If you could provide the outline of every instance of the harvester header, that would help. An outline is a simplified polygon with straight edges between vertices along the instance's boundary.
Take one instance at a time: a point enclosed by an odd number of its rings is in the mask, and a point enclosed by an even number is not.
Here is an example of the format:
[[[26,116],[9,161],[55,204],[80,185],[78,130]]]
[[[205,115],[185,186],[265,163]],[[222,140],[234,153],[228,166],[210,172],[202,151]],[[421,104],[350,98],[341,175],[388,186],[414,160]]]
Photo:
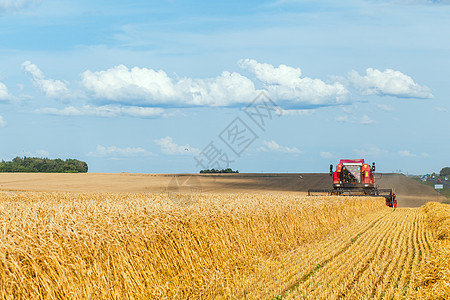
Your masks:
[[[375,186],[374,174],[375,170],[375,162],[370,165],[365,163],[364,159],[341,159],[335,170],[333,170],[333,165],[330,165],[330,174],[333,179],[333,189],[326,190],[324,189],[313,189],[308,191],[308,195],[321,194],[354,196],[367,196],[384,197],[386,200],[386,204],[391,207],[396,206],[395,195],[392,191],[392,189],[380,189]]]

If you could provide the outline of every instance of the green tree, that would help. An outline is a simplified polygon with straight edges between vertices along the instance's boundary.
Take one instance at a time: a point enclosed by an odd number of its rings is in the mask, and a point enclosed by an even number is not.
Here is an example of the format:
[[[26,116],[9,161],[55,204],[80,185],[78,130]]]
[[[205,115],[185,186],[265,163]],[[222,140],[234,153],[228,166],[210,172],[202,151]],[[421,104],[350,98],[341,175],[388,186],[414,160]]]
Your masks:
[[[450,167],[445,167],[443,168],[442,168],[440,172],[440,176],[446,176],[450,175]]]
[[[88,170],[88,166],[86,162],[81,161],[74,159],[65,159],[67,160],[57,159],[40,158],[30,157],[16,157],[11,161],[6,161],[2,160],[0,164],[0,172],[30,172],[53,173],[86,173]]]

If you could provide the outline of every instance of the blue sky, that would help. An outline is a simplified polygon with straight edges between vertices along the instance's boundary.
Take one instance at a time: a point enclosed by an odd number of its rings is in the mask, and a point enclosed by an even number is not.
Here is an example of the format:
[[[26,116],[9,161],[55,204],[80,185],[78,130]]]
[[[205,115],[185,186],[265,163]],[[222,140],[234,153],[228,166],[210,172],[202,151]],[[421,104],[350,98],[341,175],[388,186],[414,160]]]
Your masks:
[[[282,1],[106,1],[0,0],[0,157],[5,160],[18,156],[77,158],[87,162],[91,172],[139,172],[152,173],[197,172],[203,167],[229,167],[245,172],[326,172],[330,163],[336,164],[340,158],[364,158],[377,163],[379,171],[421,174],[448,166],[449,133],[450,63],[450,1],[401,0],[395,1]],[[249,109],[260,109],[267,108],[263,126],[253,119]]]

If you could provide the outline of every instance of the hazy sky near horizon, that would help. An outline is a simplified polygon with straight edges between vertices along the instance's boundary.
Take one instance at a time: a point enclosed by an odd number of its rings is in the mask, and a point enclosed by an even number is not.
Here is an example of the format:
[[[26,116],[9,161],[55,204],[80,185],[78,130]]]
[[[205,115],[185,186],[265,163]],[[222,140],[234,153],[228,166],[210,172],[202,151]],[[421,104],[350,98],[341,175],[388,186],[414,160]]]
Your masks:
[[[346,2],[291,0],[253,1],[132,1],[0,0],[0,158],[6,160],[19,156],[77,158],[87,162],[91,172],[140,172],[153,173],[196,172],[205,167],[229,167],[244,172],[327,172],[330,163],[336,164],[340,158],[363,158],[377,163],[379,171],[421,174],[438,170],[449,165],[448,150],[450,146],[450,75],[450,1],[403,0],[391,1],[350,0]]]

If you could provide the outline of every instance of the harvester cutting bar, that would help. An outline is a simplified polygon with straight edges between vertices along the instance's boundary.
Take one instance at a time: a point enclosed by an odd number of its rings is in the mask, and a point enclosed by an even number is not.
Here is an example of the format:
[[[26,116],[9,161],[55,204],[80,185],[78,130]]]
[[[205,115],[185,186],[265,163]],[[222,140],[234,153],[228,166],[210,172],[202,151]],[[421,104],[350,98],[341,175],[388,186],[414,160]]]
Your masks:
[[[392,189],[374,189],[377,191],[377,195],[388,195],[392,196],[392,193],[393,195]]]
[[[331,194],[333,190],[327,189],[312,189],[308,190],[308,196],[319,196],[317,195],[313,195],[316,193],[320,195],[326,194],[327,195],[331,195]]]
[[[386,199],[386,205],[393,207],[394,201],[394,197],[392,189],[376,189],[378,188],[366,189],[343,188],[339,189],[312,189],[308,190],[308,196],[334,195],[345,196],[361,196],[378,197],[382,197]]]
[[[334,195],[357,196],[371,196],[388,197],[393,195],[392,189],[378,189],[374,188],[372,189],[368,189],[360,188],[362,189],[348,188],[343,188],[339,189],[312,189],[308,190],[308,196],[322,195],[326,194],[327,195]]]

